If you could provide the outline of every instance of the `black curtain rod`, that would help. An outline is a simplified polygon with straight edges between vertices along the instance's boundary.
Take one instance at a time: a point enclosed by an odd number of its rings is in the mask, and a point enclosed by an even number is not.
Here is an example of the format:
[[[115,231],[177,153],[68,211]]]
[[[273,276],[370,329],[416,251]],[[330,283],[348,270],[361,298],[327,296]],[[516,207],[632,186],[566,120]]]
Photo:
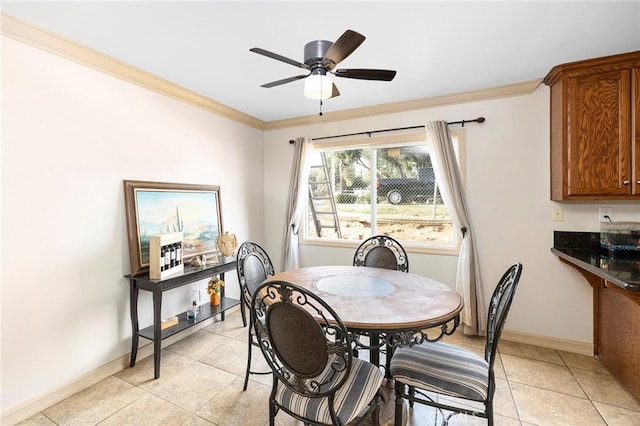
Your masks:
[[[386,132],[406,130],[424,128],[426,127],[423,124],[418,126],[413,126],[397,128],[389,129],[376,130],[360,132],[331,136],[314,138],[311,140],[320,140],[343,137],[361,135],[366,135],[370,136],[375,133],[379,133]],[[461,124],[463,128],[466,123],[482,123],[486,121],[485,117],[479,117],[475,119],[455,121],[451,122],[447,122],[448,125],[452,125]],[[292,144],[296,141],[290,139],[289,143]]]

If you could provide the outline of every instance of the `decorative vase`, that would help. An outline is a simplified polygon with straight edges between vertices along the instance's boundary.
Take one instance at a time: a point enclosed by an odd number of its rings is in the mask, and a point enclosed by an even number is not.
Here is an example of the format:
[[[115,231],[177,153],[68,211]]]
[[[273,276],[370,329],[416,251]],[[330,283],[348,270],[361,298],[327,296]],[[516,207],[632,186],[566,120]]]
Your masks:
[[[218,249],[225,256],[232,256],[237,246],[237,240],[235,234],[230,233],[226,232],[218,237],[216,241],[216,245]]]
[[[220,305],[220,293],[212,293],[210,297],[210,302],[211,306],[216,306]]]

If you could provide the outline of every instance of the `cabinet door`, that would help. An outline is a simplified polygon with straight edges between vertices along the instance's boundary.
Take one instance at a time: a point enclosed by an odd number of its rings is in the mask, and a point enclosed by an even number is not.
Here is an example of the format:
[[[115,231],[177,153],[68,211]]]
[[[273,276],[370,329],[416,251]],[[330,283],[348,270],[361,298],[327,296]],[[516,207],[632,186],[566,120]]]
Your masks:
[[[631,78],[629,70],[619,70],[597,74],[569,76],[567,82],[567,178],[567,197],[584,198],[610,196],[614,197],[631,195],[631,154],[630,115],[631,106],[630,99],[630,84]]]
[[[632,119],[631,123],[632,145],[632,193],[640,196],[640,68],[632,68],[632,92],[631,109]]]

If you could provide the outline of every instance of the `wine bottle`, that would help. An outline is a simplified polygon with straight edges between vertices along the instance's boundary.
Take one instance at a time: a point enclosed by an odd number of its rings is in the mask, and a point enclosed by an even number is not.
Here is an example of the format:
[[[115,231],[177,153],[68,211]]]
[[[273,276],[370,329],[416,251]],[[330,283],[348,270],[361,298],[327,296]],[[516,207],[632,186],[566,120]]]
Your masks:
[[[160,249],[160,271],[164,271],[166,269],[165,254],[165,246],[161,246]]]
[[[171,259],[170,258],[170,251],[169,246],[164,246],[165,252],[165,270],[167,270],[169,269],[171,265],[170,264]]]

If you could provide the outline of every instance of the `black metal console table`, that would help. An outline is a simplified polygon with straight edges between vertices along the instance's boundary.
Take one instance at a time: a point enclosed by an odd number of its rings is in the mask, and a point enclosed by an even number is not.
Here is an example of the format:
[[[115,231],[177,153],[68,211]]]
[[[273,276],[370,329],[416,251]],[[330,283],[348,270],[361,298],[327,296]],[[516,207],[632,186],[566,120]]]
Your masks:
[[[177,288],[196,281],[218,275],[224,281],[224,273],[236,269],[236,258],[227,256],[223,262],[199,267],[185,266],[183,272],[162,280],[150,280],[148,273],[136,276],[126,275],[130,283],[130,309],[132,329],[132,345],[130,363],[130,368],[135,365],[138,350],[139,336],[153,341],[154,347],[154,379],[159,378],[160,374],[161,344],[162,340],[219,314],[224,321],[224,311],[240,304],[240,299],[226,298],[224,286],[221,292],[221,301],[219,306],[211,306],[207,303],[199,306],[199,311],[196,320],[187,320],[186,311],[178,315],[179,324],[161,330],[161,315],[162,295],[165,291]],[[139,290],[144,290],[152,292],[153,298],[153,325],[140,330],[138,320],[138,300]]]

